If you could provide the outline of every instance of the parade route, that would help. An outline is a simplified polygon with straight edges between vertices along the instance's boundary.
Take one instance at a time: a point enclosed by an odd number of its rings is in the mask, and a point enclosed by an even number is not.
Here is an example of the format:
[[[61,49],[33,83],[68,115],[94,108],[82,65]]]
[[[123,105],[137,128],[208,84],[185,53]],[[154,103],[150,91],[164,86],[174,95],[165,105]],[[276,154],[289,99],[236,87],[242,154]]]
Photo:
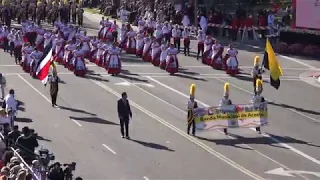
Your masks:
[[[171,76],[164,71],[131,55],[123,54],[123,73],[117,77],[107,75],[104,69],[88,62],[88,74],[86,78],[77,77],[65,68],[58,66],[58,74],[62,81],[59,88],[58,102],[59,108],[52,108],[50,103],[49,88],[22,71],[20,66],[14,65],[13,58],[1,51],[0,71],[7,79],[7,91],[11,88],[15,89],[17,98],[23,103],[18,115],[18,123],[20,127],[29,126],[35,129],[40,137],[40,144],[55,153],[58,160],[63,163],[77,162],[77,169],[75,174],[91,180],[116,179],[143,179],[147,180],[164,179],[283,179],[287,180],[304,179],[319,179],[320,169],[319,138],[320,113],[319,109],[320,103],[319,88],[301,80],[300,74],[310,71],[319,71],[320,63],[314,60],[302,60],[298,63],[285,57],[278,57],[285,75],[281,78],[281,85],[278,91],[269,85],[268,72],[263,75],[265,80],[263,94],[269,102],[268,112],[270,125],[262,128],[262,134],[258,134],[254,129],[229,129],[230,135],[226,136],[222,131],[198,132],[196,137],[186,135],[186,108],[189,95],[189,88],[192,83],[196,84],[196,98],[200,107],[213,106],[218,104],[223,95],[223,86],[226,81],[230,83],[230,97],[233,103],[238,104],[251,102],[253,89],[250,74],[254,56],[263,54],[262,50],[254,52],[244,49],[239,49],[239,60],[242,72],[239,76],[233,77],[226,75],[224,71],[218,71],[204,65],[193,57],[179,55],[180,70],[177,75]],[[121,139],[120,130],[116,104],[121,92],[127,92],[133,112],[133,118],[130,123],[130,132],[131,140]],[[192,47],[196,46],[194,41]]]

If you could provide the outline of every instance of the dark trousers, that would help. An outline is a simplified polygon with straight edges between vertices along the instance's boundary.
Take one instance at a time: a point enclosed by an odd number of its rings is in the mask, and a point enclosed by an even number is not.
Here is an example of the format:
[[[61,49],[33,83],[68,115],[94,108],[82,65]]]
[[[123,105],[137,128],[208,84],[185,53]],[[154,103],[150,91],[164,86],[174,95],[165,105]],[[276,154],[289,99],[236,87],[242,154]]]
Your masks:
[[[248,30],[248,38],[249,40],[253,40],[254,39],[253,30]]]
[[[14,49],[14,53],[15,61],[17,64],[19,62],[20,63],[22,59],[22,56],[21,47],[19,48],[15,47]]]
[[[184,55],[190,55],[190,41],[186,40],[184,40]]]
[[[192,134],[195,135],[196,128],[195,125],[195,121],[194,120],[190,122],[188,122],[187,130],[187,134],[189,134],[191,126],[192,126]]]
[[[165,41],[166,43],[170,43],[170,40],[171,34],[169,33],[165,34],[164,33]]]
[[[57,97],[58,93],[52,93],[51,95],[51,99],[52,105],[56,105]]]
[[[5,51],[9,52],[9,42],[7,38],[6,39],[5,37],[3,46],[4,48],[4,52],[7,52]]]
[[[120,119],[120,127],[121,135],[124,136],[124,133],[128,138],[129,136],[129,119],[128,117],[126,118]]]
[[[179,49],[177,50],[180,51],[180,38],[174,38],[174,44],[175,48]]]

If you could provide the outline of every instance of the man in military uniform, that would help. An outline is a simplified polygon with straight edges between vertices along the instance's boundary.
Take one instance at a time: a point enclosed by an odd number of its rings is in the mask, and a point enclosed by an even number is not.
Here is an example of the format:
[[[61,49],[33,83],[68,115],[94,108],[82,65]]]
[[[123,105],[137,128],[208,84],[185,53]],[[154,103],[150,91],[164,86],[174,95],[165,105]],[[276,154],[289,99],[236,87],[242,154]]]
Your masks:
[[[263,90],[263,81],[259,79],[257,79],[256,84],[256,90],[255,90],[256,92],[255,97],[254,95],[251,101],[251,103],[255,104],[254,105],[254,107],[259,108],[260,104],[261,103],[265,102],[265,100],[263,96],[261,95]],[[256,127],[256,131],[260,133],[258,134],[261,134],[261,129],[260,127]]]
[[[71,11],[72,21],[74,25],[76,23],[77,9],[77,5],[74,1],[71,5]]]
[[[49,76],[48,81],[50,84],[50,91],[52,106],[53,107],[57,108],[58,107],[56,103],[57,98],[58,94],[60,78],[57,75],[57,73],[56,68],[54,63],[53,61],[51,65],[52,67],[52,75]],[[45,85],[46,87],[46,84]]]
[[[224,88],[224,98],[220,100],[219,106],[225,106],[232,105],[232,102],[229,98],[229,83],[225,83]],[[228,133],[227,128],[224,128],[224,132],[227,136]]]
[[[259,64],[260,58],[259,56],[256,56],[254,60],[254,68],[253,68],[251,73],[253,80],[253,84],[255,96],[257,94],[256,89],[256,83],[259,78],[261,81],[262,77],[262,69],[261,69]]]
[[[192,135],[195,136],[195,133],[196,129],[195,124],[194,109],[199,107],[198,106],[197,103],[194,98],[195,98],[195,84],[192,84],[190,88],[190,100],[188,102],[188,106],[187,123],[187,134],[189,134],[191,126],[192,126]]]

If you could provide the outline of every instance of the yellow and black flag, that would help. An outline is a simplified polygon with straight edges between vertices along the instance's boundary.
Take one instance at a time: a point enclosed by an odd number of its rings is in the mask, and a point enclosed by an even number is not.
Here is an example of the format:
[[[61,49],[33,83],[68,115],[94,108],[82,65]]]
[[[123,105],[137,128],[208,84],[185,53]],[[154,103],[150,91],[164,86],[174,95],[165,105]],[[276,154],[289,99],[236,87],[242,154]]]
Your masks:
[[[262,65],[263,63],[264,68],[268,69],[270,73],[270,83],[275,89],[279,89],[280,85],[280,76],[282,76],[283,75],[281,67],[278,61],[274,51],[268,39],[267,38],[266,44],[263,61]]]

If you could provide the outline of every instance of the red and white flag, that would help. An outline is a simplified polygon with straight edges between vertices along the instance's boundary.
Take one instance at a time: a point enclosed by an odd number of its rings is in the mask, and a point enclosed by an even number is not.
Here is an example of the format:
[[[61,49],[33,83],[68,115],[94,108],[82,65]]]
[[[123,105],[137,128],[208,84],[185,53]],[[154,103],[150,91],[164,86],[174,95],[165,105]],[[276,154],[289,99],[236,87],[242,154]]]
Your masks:
[[[50,68],[52,61],[52,50],[53,52],[52,46],[52,42],[50,42],[46,47],[44,51],[44,53],[41,59],[38,64],[36,74],[37,78],[44,84],[46,84],[47,83],[49,74]]]

